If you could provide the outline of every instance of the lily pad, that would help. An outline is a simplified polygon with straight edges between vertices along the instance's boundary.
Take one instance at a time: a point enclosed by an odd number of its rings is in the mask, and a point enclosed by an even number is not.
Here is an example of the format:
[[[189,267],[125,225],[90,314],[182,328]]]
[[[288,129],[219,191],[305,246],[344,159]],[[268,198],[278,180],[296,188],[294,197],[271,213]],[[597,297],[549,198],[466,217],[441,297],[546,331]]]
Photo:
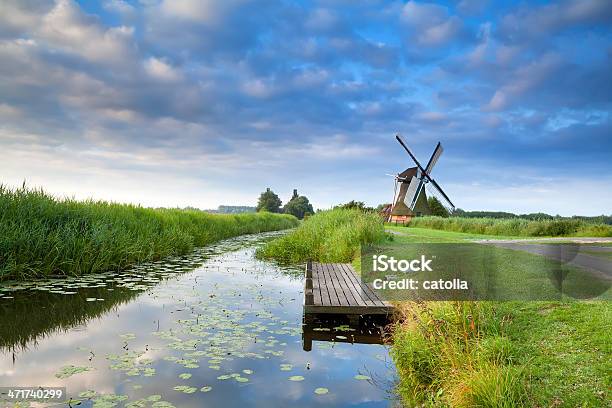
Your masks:
[[[58,378],[65,379],[77,374],[89,371],[93,369],[93,367],[68,365],[61,368],[59,372],[54,375]]]
[[[330,391],[328,389],[323,387],[318,387],[320,388],[316,388],[314,391],[315,394],[322,395],[326,394]]]
[[[304,377],[299,375],[297,375],[289,377],[289,380],[292,381],[303,381],[304,379]]]
[[[210,392],[212,389],[212,387],[210,386],[205,386],[201,388],[200,387],[200,391],[206,393],[206,392]]]
[[[355,374],[354,379],[359,380],[371,380],[371,377],[364,375],[358,374],[360,375],[356,375]]]
[[[179,375],[179,378],[184,379],[188,379],[192,377],[192,374],[188,373],[183,373]]]

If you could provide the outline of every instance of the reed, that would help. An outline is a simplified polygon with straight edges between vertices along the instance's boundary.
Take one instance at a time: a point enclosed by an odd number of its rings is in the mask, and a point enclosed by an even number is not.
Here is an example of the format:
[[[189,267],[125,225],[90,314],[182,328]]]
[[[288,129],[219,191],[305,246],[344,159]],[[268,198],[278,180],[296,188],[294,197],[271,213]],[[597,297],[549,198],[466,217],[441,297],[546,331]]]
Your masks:
[[[203,246],[219,240],[239,235],[292,228],[298,225],[298,221],[294,216],[265,213],[256,213],[229,215],[211,214],[199,210],[159,209],[144,208],[139,206],[88,200],[58,199],[39,189],[10,189],[0,184],[0,280],[15,279],[26,279],[59,275],[76,276],[114,270],[121,270],[144,261],[158,260],[168,256],[182,255],[199,246]]]
[[[397,367],[400,380],[397,391],[408,406],[427,405],[461,407],[518,407],[527,405],[527,394],[524,378],[524,369],[519,365],[515,365],[517,350],[506,334],[508,320],[497,309],[495,304],[490,302],[406,302],[398,305],[399,316],[393,334],[394,343],[391,352]]]
[[[408,226],[414,227],[435,229],[456,232],[491,235],[514,236],[580,236],[603,237],[612,237],[612,225],[590,223],[582,220],[574,219],[530,220],[517,218],[511,219],[477,218],[451,217],[447,218],[431,216],[413,218]]]
[[[382,241],[385,237],[384,227],[381,219],[376,213],[363,211],[356,209],[348,209],[336,208],[336,209],[320,212],[310,217],[301,224],[299,228],[280,238],[272,241],[257,250],[257,254],[260,258],[277,260],[281,263],[298,263],[310,260],[325,262],[350,262],[356,257],[361,244],[373,243]]]

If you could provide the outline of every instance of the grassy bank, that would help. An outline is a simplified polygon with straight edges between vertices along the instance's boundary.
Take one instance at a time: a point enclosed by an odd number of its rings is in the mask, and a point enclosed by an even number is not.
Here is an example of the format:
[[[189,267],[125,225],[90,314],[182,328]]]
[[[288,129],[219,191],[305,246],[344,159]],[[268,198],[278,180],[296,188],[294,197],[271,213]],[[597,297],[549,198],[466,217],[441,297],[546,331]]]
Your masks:
[[[18,189],[12,190],[0,185],[0,280],[13,279],[27,279],[55,275],[80,275],[111,270],[119,270],[138,263],[186,253],[194,248],[237,235],[285,229],[297,226],[298,222],[294,216],[264,213],[229,215],[209,214],[198,210],[152,209],[131,205],[117,204],[100,201],[59,200],[39,190]]]
[[[457,232],[490,235],[517,236],[579,236],[602,237],[612,237],[612,226],[604,224],[595,224],[580,220],[572,219],[546,220],[508,219],[482,218],[441,217],[430,216],[426,217],[417,217],[410,222],[411,227],[425,228]]]
[[[257,255],[265,259],[274,259],[282,263],[298,263],[313,260],[325,262],[349,262],[356,256],[361,244],[384,241],[385,234],[382,222],[379,216],[374,213],[367,213],[354,209],[334,209],[315,214],[302,223],[299,228],[280,238],[270,242],[259,249]]]
[[[596,407],[605,406],[610,399],[610,373],[612,356],[612,329],[611,325],[612,307],[608,300],[574,301],[569,299],[560,302],[529,301],[497,302],[405,302],[398,305],[398,320],[393,331],[392,356],[397,366],[400,380],[398,391],[408,406],[493,407],[542,407],[549,406],[570,407],[579,406]],[[398,246],[418,242],[460,242],[477,238],[474,234],[444,232],[419,228],[392,227],[408,235],[397,235],[393,244]],[[529,280],[528,271],[514,270],[518,282]],[[523,261],[522,265],[528,269],[529,264]],[[517,252],[516,256],[528,256]]]
[[[392,354],[400,377],[399,392],[407,406],[419,406],[423,404],[438,406],[465,407],[511,407],[526,406],[527,394],[524,381],[525,371],[519,366],[513,364],[518,353],[516,346],[505,335],[508,323],[491,302],[404,302],[397,307],[401,314],[400,322],[394,330]]]

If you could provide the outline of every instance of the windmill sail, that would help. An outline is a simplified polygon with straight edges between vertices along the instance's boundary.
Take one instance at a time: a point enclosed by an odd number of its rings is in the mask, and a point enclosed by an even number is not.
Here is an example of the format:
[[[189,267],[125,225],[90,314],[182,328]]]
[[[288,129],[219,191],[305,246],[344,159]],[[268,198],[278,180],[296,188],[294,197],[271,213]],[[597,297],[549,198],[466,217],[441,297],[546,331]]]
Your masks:
[[[422,188],[423,183],[422,179],[418,179],[417,177],[413,176],[411,179],[404,198],[404,202],[412,211],[414,208],[414,206],[418,197],[418,194]]]
[[[439,141],[425,169],[425,170],[428,175],[430,174],[442,153],[444,149],[443,148],[440,142]]]
[[[440,142],[438,142],[425,168],[420,163],[399,134],[397,134],[396,139],[418,167],[413,168],[416,174],[412,177],[407,188],[405,186],[405,195],[402,197],[403,201],[410,210],[414,210],[421,194],[424,193],[424,189],[427,184],[431,183],[431,188],[435,190],[443,199],[451,212],[456,208],[450,199],[435,180],[430,175],[433,169],[443,152],[443,148]],[[400,181],[398,176],[396,180]],[[401,182],[404,184],[405,180]]]

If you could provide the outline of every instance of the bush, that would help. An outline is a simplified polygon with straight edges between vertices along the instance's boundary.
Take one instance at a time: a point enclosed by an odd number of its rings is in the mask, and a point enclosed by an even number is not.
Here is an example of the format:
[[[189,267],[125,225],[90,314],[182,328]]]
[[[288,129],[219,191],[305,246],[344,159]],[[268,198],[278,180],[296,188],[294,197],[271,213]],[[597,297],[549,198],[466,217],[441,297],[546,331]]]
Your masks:
[[[294,231],[259,248],[257,254],[260,258],[275,259],[282,263],[298,263],[310,260],[325,262],[349,262],[354,259],[361,244],[379,242],[383,240],[385,236],[382,220],[377,214],[366,212],[356,209],[347,209],[337,208],[332,210],[319,212],[306,220]]]
[[[22,279],[53,275],[77,275],[123,269],[140,262],[160,259],[164,257],[184,254],[194,248],[237,235],[297,227],[298,221],[294,216],[265,213],[258,214],[252,213],[230,215],[212,214],[197,210],[157,209],[98,201],[59,200],[39,190],[18,189],[12,190],[0,185],[0,279]]]

